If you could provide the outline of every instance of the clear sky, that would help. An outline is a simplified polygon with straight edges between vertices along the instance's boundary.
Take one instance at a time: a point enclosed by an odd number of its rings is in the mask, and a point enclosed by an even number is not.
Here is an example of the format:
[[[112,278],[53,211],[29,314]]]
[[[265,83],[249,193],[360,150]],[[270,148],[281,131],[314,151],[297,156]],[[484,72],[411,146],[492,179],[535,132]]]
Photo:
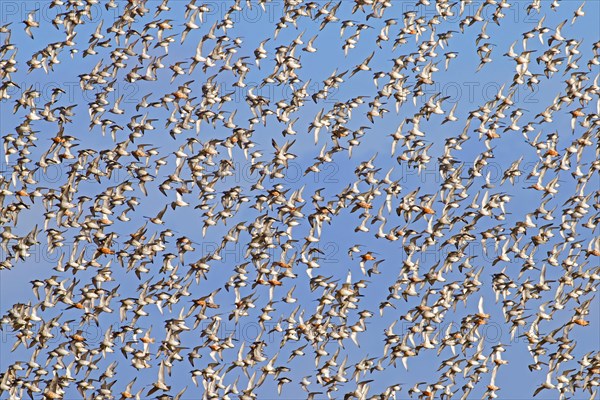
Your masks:
[[[445,139],[463,131],[467,115],[495,97],[502,86],[506,94],[515,74],[515,62],[504,55],[515,41],[515,52],[521,53],[523,33],[534,29],[542,17],[544,26],[552,28],[541,44],[537,36],[529,40],[526,48],[534,51],[530,68],[541,74],[539,84],[531,89],[522,84],[515,93],[511,110],[522,109],[521,127],[534,120],[565,88],[565,63],[548,79],[535,59],[547,48],[547,40],[556,26],[567,18],[562,34],[567,38],[581,40],[579,69],[587,72],[593,44],[599,39],[600,1],[586,1],[585,15],[571,25],[572,14],[582,3],[578,1],[561,1],[558,10],[550,10],[550,2],[543,1],[540,12],[527,13],[528,1],[511,1],[499,26],[493,21],[491,12],[483,15],[492,47],[491,62],[476,72],[480,61],[475,43],[482,24],[478,23],[460,32],[459,21],[479,8],[481,1],[467,4],[463,16],[452,17],[436,26],[436,32],[453,31],[452,38],[438,52],[435,82],[414,105],[412,96],[397,110],[392,96],[383,107],[390,111],[372,123],[366,118],[367,105],[352,113],[348,128],[370,127],[350,158],[344,150],[318,173],[303,174],[331,137],[323,129],[316,147],[308,127],[320,109],[329,110],[336,102],[363,95],[368,104],[377,92],[372,78],[375,71],[389,71],[396,58],[418,50],[415,37],[408,36],[406,44],[393,48],[404,12],[414,9],[429,20],[435,13],[435,5],[415,7],[414,1],[392,1],[383,18],[365,20],[366,13],[351,14],[354,2],[342,1],[336,17],[368,24],[355,47],[345,56],[341,45],[356,30],[350,26],[340,39],[340,21],[319,30],[320,20],[301,19],[296,28],[291,23],[275,37],[274,30],[284,11],[281,1],[249,7],[244,0],[226,35],[243,41],[234,58],[245,56],[251,70],[245,78],[246,88],[235,87],[232,73],[220,73],[216,79],[222,93],[233,93],[231,102],[222,107],[227,114],[236,111],[235,122],[245,127],[252,115],[245,98],[248,89],[261,83],[276,65],[272,55],[278,46],[290,44],[302,31],[304,43],[317,34],[314,53],[298,52],[302,67],[297,73],[311,95],[322,89],[324,80],[333,73],[349,70],[344,83],[325,100],[315,103],[309,98],[297,114],[296,135],[284,138],[280,134],[287,125],[270,116],[267,125],[256,124],[252,139],[268,161],[273,155],[272,138],[280,144],[296,140],[290,151],[296,155],[282,180],[266,180],[265,188],[280,182],[291,192],[303,187],[306,201],[319,187],[327,200],[356,180],[355,167],[374,156],[380,179],[393,167],[393,177],[400,180],[403,196],[420,186],[420,194],[439,192],[442,181],[436,160],[442,155]],[[122,2],[109,11],[99,4],[92,7],[92,18],[76,28],[76,55],[64,49],[50,74],[39,68],[28,74],[27,59],[47,45],[64,39],[64,32],[51,25],[55,15],[65,10],[42,1],[4,1],[0,3],[0,25],[12,23],[11,41],[17,49],[18,70],[10,78],[21,87],[9,89],[11,99],[0,102],[0,130],[3,136],[13,131],[26,113],[13,113],[13,103],[30,85],[40,92],[39,107],[50,100],[53,88],[62,88],[59,105],[77,104],[72,123],[65,126],[65,133],[79,138],[77,150],[87,148],[101,149],[115,146],[109,134],[103,137],[98,126],[89,131],[88,105],[98,89],[83,91],[79,85],[79,75],[89,73],[99,61],[109,64],[111,48],[95,47],[98,54],[82,57],[89,38],[101,21],[105,32],[122,12]],[[203,23],[181,44],[178,34],[162,61],[166,68],[157,72],[158,80],[128,83],[123,78],[137,61],[133,56],[117,77],[110,103],[122,95],[123,115],[105,114],[124,127],[136,113],[158,119],[153,129],[135,143],[148,143],[170,159],[144,197],[138,187],[134,193],[141,201],[127,223],[116,221],[111,230],[121,235],[121,242],[175,197],[173,191],[165,198],[156,188],[174,168],[174,152],[197,132],[191,130],[173,140],[163,125],[173,109],[153,108],[136,111],[135,107],[147,94],[149,103],[187,81],[199,102],[203,83],[219,69],[203,72],[201,66],[171,83],[169,65],[193,57],[197,43],[226,12],[232,2],[208,1]],[[361,220],[347,209],[324,226],[318,247],[323,253],[318,274],[344,280],[351,269],[354,280],[362,279],[358,261],[348,258],[348,248],[359,243],[376,254],[382,274],[372,276],[358,307],[372,311],[367,331],[358,335],[359,347],[347,339],[337,362],[348,356],[348,366],[366,357],[382,357],[384,329],[422,299],[399,300],[380,317],[378,310],[406,257],[400,241],[391,242],[375,239],[378,224],[370,225],[368,233],[354,232]],[[492,247],[484,255],[479,237],[467,248],[475,268],[483,268],[480,291],[447,313],[440,330],[476,310],[481,295],[491,320],[484,330],[487,355],[498,342],[509,346],[503,356],[510,363],[501,369],[496,381],[501,399],[529,399],[546,376],[545,370],[530,372],[526,365],[533,363],[520,331],[513,339],[491,288],[491,275],[504,269],[516,282],[539,279],[539,270],[529,271],[518,281],[519,262],[491,265],[498,253]],[[524,179],[540,159],[521,133],[509,131],[493,142],[495,156],[484,169],[494,187],[491,191],[511,195],[504,224],[508,228],[536,209],[542,196],[536,191],[523,189],[536,181]],[[62,252],[69,255],[77,229],[69,229],[63,249],[49,250],[43,234],[27,261],[16,263],[13,269],[0,271],[0,312],[3,316],[14,303],[36,302],[28,281],[56,276],[54,269]],[[435,92],[449,98],[442,104],[446,114],[456,104],[457,122],[442,125],[443,115],[420,122],[433,161],[420,173],[390,155],[391,135],[405,118],[412,117]],[[194,240],[196,251],[185,256],[187,263],[215,250],[226,231],[239,222],[251,222],[260,213],[246,206],[226,224],[210,228],[204,238],[201,233],[202,217],[191,195],[185,198],[192,206],[166,211],[167,227]],[[448,348],[438,356],[436,350],[425,351],[408,361],[408,371],[399,363],[364,378],[372,380],[370,393],[382,392],[390,384],[401,382],[404,388],[397,398],[408,398],[407,390],[417,382],[437,382],[439,362],[453,356]],[[213,260],[206,280],[191,284],[192,299],[224,286],[235,266],[245,262],[246,249],[242,243],[226,247],[221,260]],[[292,370],[284,375],[293,380],[278,397],[275,381],[268,379],[257,391],[258,399],[299,399],[307,396],[298,383],[304,376],[316,374],[313,351],[286,364]],[[268,291],[261,289],[254,311],[237,325],[226,319],[235,297],[223,289],[216,297],[221,307],[223,332],[236,331],[236,338],[251,344],[258,332],[257,318],[268,299]],[[576,327],[570,335],[577,343],[573,361],[564,363],[563,369],[577,368],[576,359],[600,349],[600,308],[597,296],[591,305],[588,327]],[[276,303],[271,328],[280,316],[286,318],[298,303],[308,316],[313,314],[320,291],[311,292],[304,265],[296,267],[296,304]],[[138,376],[138,383],[151,384],[158,368],[136,371],[117,349],[97,365],[101,370],[115,360],[118,364],[114,393],[120,393],[131,378]],[[239,148],[234,150],[236,173],[217,185],[219,192],[237,185],[253,199],[255,194],[250,189],[259,177]],[[152,305],[144,309],[150,314],[137,322],[143,330],[152,326],[158,342],[164,338],[164,320],[177,317],[190,304],[186,298],[162,314]],[[565,149],[576,136],[571,132],[569,112],[575,105],[555,113],[553,122],[535,127],[542,137],[555,131],[559,136],[558,148]],[[186,360],[175,365],[168,381],[173,394],[188,385],[184,399],[200,398],[203,392],[190,381],[190,365]],[[119,284],[120,299],[137,296],[139,280],[120,266],[115,256],[112,262],[114,285]],[[3,330],[0,357],[0,372],[16,360],[29,360],[30,349],[11,350],[16,338],[9,330]],[[16,234],[26,234],[36,225],[42,229],[44,208],[39,200],[20,214]],[[548,204],[548,209],[557,205],[554,224],[559,225],[563,203],[574,191],[576,183],[568,171],[560,173],[560,191]],[[81,183],[79,195],[92,196],[131,177],[124,168],[98,184],[94,179]],[[89,343],[99,342],[109,325],[119,326],[118,298],[112,315],[103,314],[99,326],[84,327]],[[64,184],[69,168],[58,165],[36,173],[40,187],[57,187]],[[287,344],[280,350],[281,333],[265,336],[267,358],[281,351],[276,366],[287,362],[290,351],[306,342]],[[486,147],[477,138],[475,121],[469,130],[470,139],[458,156],[468,167]],[[40,122],[36,126],[38,141],[29,158],[37,161],[56,132],[56,125]],[[181,33],[186,1],[170,0],[171,10],[160,15],[158,19],[171,18],[173,29],[164,36]],[[272,110],[278,100],[290,100],[292,91],[288,85],[268,84],[253,91],[270,99]],[[445,259],[446,252],[437,247],[419,255],[422,274]],[[224,126],[202,123],[198,139],[203,142],[230,134]],[[502,172],[521,156],[523,175],[512,185],[508,181],[501,184]],[[574,301],[541,328],[545,333],[565,322],[574,307]],[[40,23],[32,40],[22,28],[28,13],[34,10]],[[203,343],[198,329],[182,334],[182,345],[190,349]],[[563,243],[556,230],[556,236],[536,252],[538,268],[554,245]],[[254,63],[254,51],[266,37],[269,57],[260,63],[260,70]],[[377,47],[376,40],[387,19],[399,20],[389,28],[390,40]],[[305,220],[293,233],[298,253],[310,226]],[[151,12],[133,25],[139,32],[152,18],[159,1],[146,2]],[[62,320],[77,319],[73,310],[44,310],[44,319],[63,313]],[[539,305],[552,299],[556,284],[546,297],[528,303],[527,315],[536,313]],[[373,52],[370,69],[348,78],[351,71]],[[238,387],[245,388],[247,377],[235,370],[225,378],[230,385],[239,373]],[[487,374],[468,398],[481,398],[489,378]],[[152,273],[142,278],[158,280],[162,257],[151,264]],[[563,273],[562,268],[548,266],[546,279],[557,280]],[[75,275],[82,285],[90,283],[95,271],[84,271]],[[593,146],[583,155],[580,165],[587,167],[595,158]],[[468,192],[483,195],[484,178],[478,178]],[[597,233],[581,228],[579,240],[586,245]],[[194,368],[202,368],[212,361],[206,348]],[[6,164],[3,150],[0,169],[9,179],[13,160]],[[392,213],[385,228],[404,224],[404,219]],[[448,282],[465,278],[456,268],[445,276]],[[448,52],[459,53],[445,71],[444,54]],[[414,84],[416,73],[410,66],[405,72],[408,84]],[[290,286],[276,287],[274,299],[284,297]],[[402,335],[409,323],[399,320],[394,331]],[[597,174],[586,193],[600,189]],[[557,398],[557,392],[544,391],[537,398]],[[353,390],[353,384],[347,382],[335,395]],[[163,56],[163,48],[150,48],[150,56]],[[225,361],[235,360],[237,349],[225,353]],[[583,112],[597,113],[595,100]],[[65,398],[80,398],[73,386]],[[590,82],[599,75],[596,65],[589,74]],[[491,227],[493,220],[478,225],[478,231]],[[96,248],[91,243],[86,250],[88,259]],[[426,226],[422,220],[411,229],[423,230]],[[380,197],[372,209],[375,214],[383,201]],[[591,257],[587,268],[598,264],[598,258]],[[461,373],[454,390],[465,384]],[[587,398],[590,394],[579,392],[574,398]],[[273,250],[273,260],[279,259],[280,250]],[[249,295],[253,289],[245,287],[242,295]],[[323,391],[314,382],[311,391]],[[120,132],[117,139],[125,140],[126,132]],[[427,31],[419,40],[425,40],[432,31]],[[172,241],[169,251],[177,252]],[[338,344],[330,343],[332,353]]]

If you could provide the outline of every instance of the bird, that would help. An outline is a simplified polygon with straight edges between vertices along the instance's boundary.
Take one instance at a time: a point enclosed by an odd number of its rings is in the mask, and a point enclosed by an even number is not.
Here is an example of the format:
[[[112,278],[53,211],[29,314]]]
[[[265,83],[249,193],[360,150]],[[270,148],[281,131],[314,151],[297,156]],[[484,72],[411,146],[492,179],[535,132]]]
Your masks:
[[[38,14],[39,9],[35,9],[27,13],[27,17],[25,21],[23,21],[23,24],[25,24],[25,31],[27,35],[34,39],[34,34],[33,36],[32,28],[39,28],[40,26],[40,22],[35,20],[35,16],[37,12]]]

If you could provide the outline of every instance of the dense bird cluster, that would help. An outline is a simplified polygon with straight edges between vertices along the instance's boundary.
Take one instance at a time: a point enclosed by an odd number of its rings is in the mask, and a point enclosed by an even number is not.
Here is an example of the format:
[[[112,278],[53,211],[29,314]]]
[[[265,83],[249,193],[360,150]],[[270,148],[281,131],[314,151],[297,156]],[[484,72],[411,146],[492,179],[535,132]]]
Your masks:
[[[7,399],[228,399],[309,398],[370,399],[497,398],[507,391],[503,373],[520,364],[530,374],[518,389],[522,395],[558,398],[594,398],[600,384],[600,350],[597,345],[600,238],[599,137],[600,128],[598,12],[590,3],[492,0],[421,0],[415,3],[386,0],[249,2],[53,0],[44,11],[15,7],[24,16],[0,27],[3,170],[0,177],[1,265],[4,291],[23,274],[32,286],[15,298],[2,295],[0,394]],[[435,85],[448,74],[479,76],[498,63],[494,76],[509,76],[489,98],[454,101]],[[39,84],[58,80],[79,83],[75,95],[65,83],[44,91]],[[533,24],[505,22],[517,7]],[[522,104],[526,93],[539,93],[538,104]],[[248,10],[266,16],[257,22],[247,20]],[[489,326],[498,328],[502,335],[490,339]],[[582,25],[587,37],[573,37]]]

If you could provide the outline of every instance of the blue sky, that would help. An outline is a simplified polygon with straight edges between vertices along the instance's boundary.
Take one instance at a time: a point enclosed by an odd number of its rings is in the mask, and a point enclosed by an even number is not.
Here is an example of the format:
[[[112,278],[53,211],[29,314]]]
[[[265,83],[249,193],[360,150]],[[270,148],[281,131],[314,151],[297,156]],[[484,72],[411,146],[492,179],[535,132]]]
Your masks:
[[[306,201],[319,187],[327,200],[356,180],[355,166],[377,154],[375,162],[382,178],[390,168],[402,187],[402,196],[420,186],[420,194],[439,192],[441,181],[436,161],[443,153],[445,139],[462,132],[467,114],[493,98],[504,84],[506,94],[515,73],[515,62],[503,55],[514,41],[516,52],[522,51],[522,33],[533,29],[544,15],[544,26],[554,28],[565,19],[564,37],[582,39],[580,69],[588,71],[584,61],[592,56],[592,44],[599,39],[599,2],[586,1],[585,15],[572,25],[570,19],[581,2],[563,0],[554,12],[545,1],[540,13],[526,14],[527,1],[514,1],[499,26],[486,14],[488,41],[493,44],[492,61],[476,73],[479,62],[475,43],[481,24],[458,31],[459,16],[436,25],[437,32],[455,30],[447,47],[436,49],[439,71],[435,75],[435,84],[414,105],[411,97],[396,114],[393,97],[383,106],[391,112],[371,123],[366,117],[367,106],[353,112],[348,128],[370,127],[351,156],[342,151],[320,173],[302,175],[330,138],[323,129],[316,147],[308,127],[321,108],[328,110],[337,102],[364,95],[369,103],[376,93],[372,77],[375,71],[389,71],[395,58],[417,50],[416,40],[409,36],[405,45],[392,49],[399,25],[390,27],[390,40],[378,48],[374,42],[388,18],[402,19],[402,13],[414,8],[413,2],[393,1],[384,18],[365,21],[365,13],[351,14],[353,2],[342,2],[337,15],[342,20],[358,20],[373,27],[362,31],[357,46],[344,56],[338,22],[318,31],[320,22],[303,19],[297,28],[290,26],[274,37],[274,30],[283,10],[280,2],[266,3],[264,11],[256,4],[250,9],[246,4],[227,35],[244,41],[234,57],[246,57],[250,67],[246,88],[236,88],[231,74],[218,74],[221,93],[234,92],[233,101],[222,108],[228,113],[236,111],[235,122],[244,127],[252,114],[244,98],[246,90],[257,85],[274,69],[273,51],[280,45],[289,45],[302,31],[304,44],[317,33],[315,53],[300,52],[299,80],[310,83],[309,94],[316,92],[331,73],[353,69],[375,50],[370,71],[359,73],[348,79],[327,100],[314,103],[309,97],[296,116],[296,136],[283,138],[280,133],[287,126],[271,117],[266,126],[255,124],[253,139],[267,161],[272,158],[271,138],[282,144],[295,139],[291,150],[296,156],[282,180],[265,180],[265,188],[280,182],[291,192],[303,187]],[[10,76],[21,88],[10,92],[12,99],[0,102],[0,128],[4,135],[13,130],[24,116],[23,109],[13,115],[13,103],[30,84],[41,93],[40,106],[49,100],[53,88],[63,88],[60,105],[76,104],[74,121],[65,127],[67,133],[79,138],[79,149],[115,146],[109,134],[103,137],[98,126],[90,131],[87,104],[94,100],[94,91],[81,91],[78,75],[90,72],[98,61],[110,62],[109,49],[97,48],[98,55],[81,58],[89,37],[101,20],[106,30],[122,10],[93,6],[92,21],[77,27],[76,47],[79,51],[72,60],[67,49],[58,55],[61,62],[47,75],[42,68],[27,74],[26,62],[34,52],[65,36],[50,23],[60,8],[50,8],[43,2],[24,1],[0,3],[0,26],[12,21],[12,42],[16,45],[19,70]],[[397,276],[404,254],[400,243],[376,240],[377,225],[370,225],[368,234],[353,231],[361,220],[347,209],[324,227],[319,245],[323,253],[318,274],[344,280],[349,269],[357,281],[361,274],[357,259],[349,259],[347,249],[357,243],[377,254],[382,274],[371,277],[358,306],[373,312],[367,331],[359,335],[360,348],[348,340],[337,361],[348,357],[348,366],[365,357],[381,357],[384,329],[422,299],[399,301],[380,318],[378,308]],[[203,72],[200,66],[171,84],[169,64],[191,58],[198,42],[218,17],[223,18],[230,2],[212,2],[199,29],[191,32],[182,46],[177,37],[162,61],[167,67],[158,72],[158,81],[127,83],[121,70],[108,101],[112,102],[122,94],[125,114],[108,116],[124,127],[133,115],[149,112],[157,128],[135,142],[157,147],[161,155],[173,154],[188,138],[197,136],[193,130],[173,140],[163,128],[171,110],[152,108],[136,112],[135,106],[147,93],[154,102],[187,80],[200,97],[203,82],[219,69]],[[503,356],[510,363],[501,369],[496,381],[501,399],[526,399],[545,378],[545,370],[530,372],[526,366],[532,362],[523,336],[512,339],[490,285],[491,275],[503,269],[516,279],[521,264],[493,265],[495,252],[484,255],[478,239],[468,248],[475,268],[483,268],[481,290],[445,316],[444,323],[458,323],[465,314],[476,312],[478,299],[483,295],[486,312],[491,314],[484,341],[488,354],[498,342],[511,345]],[[523,188],[535,183],[524,179],[539,159],[520,132],[508,132],[493,143],[495,156],[483,171],[490,172],[495,191],[511,195],[505,226],[510,227],[538,206],[540,194]],[[390,155],[391,136],[403,119],[412,117],[429,97],[438,92],[450,98],[442,106],[447,113],[456,102],[458,122],[441,125],[443,115],[420,123],[433,160],[421,174]],[[0,270],[0,311],[3,315],[16,302],[36,301],[27,282],[52,276],[61,251],[50,252],[44,239],[32,252],[31,261],[17,263],[12,270]],[[188,207],[166,211],[167,227],[194,240],[196,251],[186,257],[186,263],[210,252],[228,230],[238,222],[253,220],[258,214],[256,210],[245,207],[226,224],[210,228],[205,238],[201,235],[202,216],[198,209]],[[399,398],[408,398],[407,389],[418,382],[435,382],[441,374],[436,367],[453,354],[447,349],[440,355],[428,350],[409,360],[407,370],[399,363],[364,379],[372,379],[371,394],[397,382],[404,383]],[[531,90],[522,84],[513,96],[514,108],[522,109],[521,127],[546,108],[565,87],[564,65],[560,71]],[[172,155],[145,197],[137,187],[134,195],[142,201],[127,223],[116,221],[111,228],[124,238],[175,198],[172,192],[165,198],[156,188],[172,168],[176,157]],[[226,247],[221,260],[212,261],[207,279],[191,285],[192,299],[222,287],[232,274],[234,266],[243,263],[246,250],[242,245]],[[307,397],[298,383],[305,376],[316,375],[313,353],[289,362],[291,382],[279,398],[275,382],[269,379],[257,392],[260,399],[278,398],[294,399]],[[234,298],[232,292],[221,291],[217,297],[222,313],[224,333],[235,330],[237,339],[251,343],[256,337],[256,319],[268,299],[268,291],[261,291],[256,308],[237,326],[226,318]],[[573,360],[562,368],[577,368],[576,359],[600,347],[600,308],[596,297],[590,309],[589,327],[575,327],[570,336],[577,341]],[[151,383],[158,369],[136,371],[118,350],[110,357],[99,362],[100,369],[118,360],[116,394],[136,375],[139,383]],[[251,186],[259,179],[240,149],[235,149],[236,173],[216,186],[219,191],[238,185],[252,198]],[[162,316],[155,306],[145,307],[149,315],[137,322],[144,330],[152,326],[158,341],[164,338],[164,320],[176,317],[189,300],[185,298]],[[564,149],[577,137],[570,130],[570,114],[564,109],[554,114],[554,122],[539,127],[543,135],[559,132],[559,148]],[[188,360],[174,366],[169,382],[173,394],[188,385],[184,399],[200,398],[202,390],[191,383]],[[312,314],[320,291],[310,292],[305,268],[300,264],[294,284],[301,308]],[[138,278],[122,269],[115,257],[111,265],[122,298],[137,297]],[[16,338],[4,330],[0,355],[0,370],[31,355],[26,349],[10,350]],[[21,214],[14,232],[27,233],[36,225],[43,226],[43,208],[40,201]],[[79,195],[93,195],[130,178],[124,168],[109,179],[81,183]],[[565,200],[573,193],[576,183],[569,172],[560,172],[560,191],[548,205],[558,205],[556,219]],[[69,169],[58,166],[39,172],[39,186],[56,187],[63,184]],[[471,138],[458,155],[467,166],[485,149],[471,125]],[[117,302],[112,315],[102,315],[100,327],[85,327],[89,343],[101,337],[108,326],[119,323]],[[37,146],[29,158],[38,160],[57,127],[40,121]],[[182,31],[185,2],[171,0],[171,10],[159,18],[173,18],[171,35]],[[514,185],[500,182],[502,171],[522,155],[524,172]],[[290,87],[269,85],[254,92],[270,99],[273,107],[277,101],[290,98]],[[423,274],[444,257],[444,252],[437,247],[419,256]],[[198,139],[204,141],[229,135],[225,127],[202,124]],[[36,9],[41,25],[30,39],[21,28],[27,13]],[[563,323],[575,304],[571,303],[541,330],[547,332]],[[262,60],[260,70],[254,64],[254,51],[266,37],[269,58]],[[191,348],[203,342],[197,330],[182,334],[182,345]],[[292,235],[299,253],[309,227],[305,220]],[[271,323],[288,314],[298,305],[278,302]],[[278,334],[269,335],[265,352],[268,358],[280,351]],[[535,36],[527,43],[534,59],[546,49],[547,32],[543,46]],[[558,235],[536,252],[539,261],[562,239]],[[285,344],[276,364],[286,363],[290,351],[302,344]],[[469,398],[481,398],[489,378],[487,374]],[[546,279],[556,279],[564,273],[560,267],[548,267]],[[69,230],[63,251],[68,255],[77,230]],[[444,52],[458,52],[459,56],[444,70]],[[581,228],[580,239],[586,244],[598,233]],[[158,2],[148,1],[150,12],[135,29],[150,21]],[[83,284],[89,283],[95,272],[87,270],[76,276]],[[596,157],[589,147],[580,164],[587,167]],[[449,282],[465,278],[456,268],[445,276]],[[435,6],[417,8],[426,19],[434,16]],[[198,369],[211,362],[207,349],[196,363]],[[402,218],[392,214],[385,228],[405,223]],[[529,315],[551,297],[528,303]],[[160,258],[146,278],[159,279]],[[538,279],[539,271],[529,271],[519,282]],[[274,299],[284,297],[290,286],[276,288]],[[466,7],[465,15],[473,13],[481,4],[474,2]],[[598,179],[588,184],[587,191],[599,190]],[[489,229],[495,221],[481,222],[477,230]],[[476,193],[485,181],[480,177],[471,188]],[[44,317],[53,317],[64,310],[46,310]],[[402,333],[407,321],[398,321],[395,332]],[[234,360],[238,349],[226,353],[225,361]],[[538,398],[555,398],[556,392],[545,391]],[[409,84],[414,82],[415,71],[406,71]],[[538,72],[544,69],[533,60],[530,67]],[[163,56],[163,49],[150,49],[152,55]],[[239,388],[245,387],[246,379],[240,372]],[[336,395],[354,389],[348,383]],[[67,310],[63,317],[73,319],[73,310]],[[235,371],[226,378],[228,384],[235,380]],[[411,229],[425,229],[422,220]],[[373,208],[375,213],[383,201],[379,198]],[[596,112],[594,102],[584,112]],[[245,287],[242,296],[252,293],[251,287]],[[78,398],[75,388],[66,397]],[[584,398],[589,394],[579,392],[574,398]],[[274,249],[273,258],[277,260],[281,251]],[[597,65],[588,76],[597,77]],[[348,27],[344,40],[354,31]],[[588,268],[599,260],[590,258]],[[465,382],[457,380],[456,391]],[[335,342],[327,350],[336,351]],[[3,172],[12,166],[2,164]],[[313,384],[312,391],[323,391]]]

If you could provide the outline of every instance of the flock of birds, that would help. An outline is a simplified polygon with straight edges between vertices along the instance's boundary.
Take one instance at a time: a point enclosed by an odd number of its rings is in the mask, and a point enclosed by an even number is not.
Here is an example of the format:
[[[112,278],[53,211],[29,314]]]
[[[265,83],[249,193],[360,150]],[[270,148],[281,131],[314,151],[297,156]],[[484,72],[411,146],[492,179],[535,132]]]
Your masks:
[[[527,358],[530,386],[520,383],[523,396],[594,399],[600,385],[600,348],[593,348],[599,334],[596,291],[600,282],[599,93],[600,42],[591,30],[585,39],[569,34],[585,19],[597,27],[598,14],[584,3],[493,0],[420,0],[413,4],[388,0],[251,2],[149,1],[51,0],[52,20],[43,19],[38,9],[0,27],[0,65],[4,170],[0,178],[1,264],[4,289],[19,270],[29,278],[32,291],[13,300],[3,295],[0,322],[2,334],[0,397],[10,399],[254,399],[304,397],[309,399],[502,398],[502,374]],[[469,105],[430,90],[447,73],[481,74],[500,62],[511,77],[492,97]],[[72,100],[60,84],[43,94],[35,80],[73,78],[73,66],[86,71],[75,77],[90,101]],[[538,115],[515,98],[517,93],[536,92],[546,84],[556,92],[540,97]],[[524,16],[538,15],[535,24],[504,25],[510,10],[523,6]],[[249,10],[276,13],[255,26],[239,17]],[[430,357],[417,383],[405,379],[422,357]],[[52,267],[31,261],[42,247],[55,257]],[[492,342],[484,332],[491,323],[503,328],[503,338]],[[132,103],[122,88],[129,83],[145,94]],[[266,88],[289,88],[288,95],[263,96]],[[328,183],[322,176],[334,166],[339,178]],[[302,165],[299,179],[288,179],[292,165]],[[328,57],[332,44],[348,58]],[[60,170],[57,180],[43,182],[53,168]],[[255,179],[236,179],[244,166]],[[255,326],[255,334],[238,335],[244,326]],[[527,350],[516,361],[509,356],[520,347]],[[337,246],[334,262],[324,243]],[[498,180],[487,168],[500,165]],[[512,33],[516,41],[501,49]],[[239,36],[237,26],[251,26]],[[466,66],[475,55],[476,69]],[[98,338],[87,334],[95,326]],[[331,61],[339,67],[325,71]]]

